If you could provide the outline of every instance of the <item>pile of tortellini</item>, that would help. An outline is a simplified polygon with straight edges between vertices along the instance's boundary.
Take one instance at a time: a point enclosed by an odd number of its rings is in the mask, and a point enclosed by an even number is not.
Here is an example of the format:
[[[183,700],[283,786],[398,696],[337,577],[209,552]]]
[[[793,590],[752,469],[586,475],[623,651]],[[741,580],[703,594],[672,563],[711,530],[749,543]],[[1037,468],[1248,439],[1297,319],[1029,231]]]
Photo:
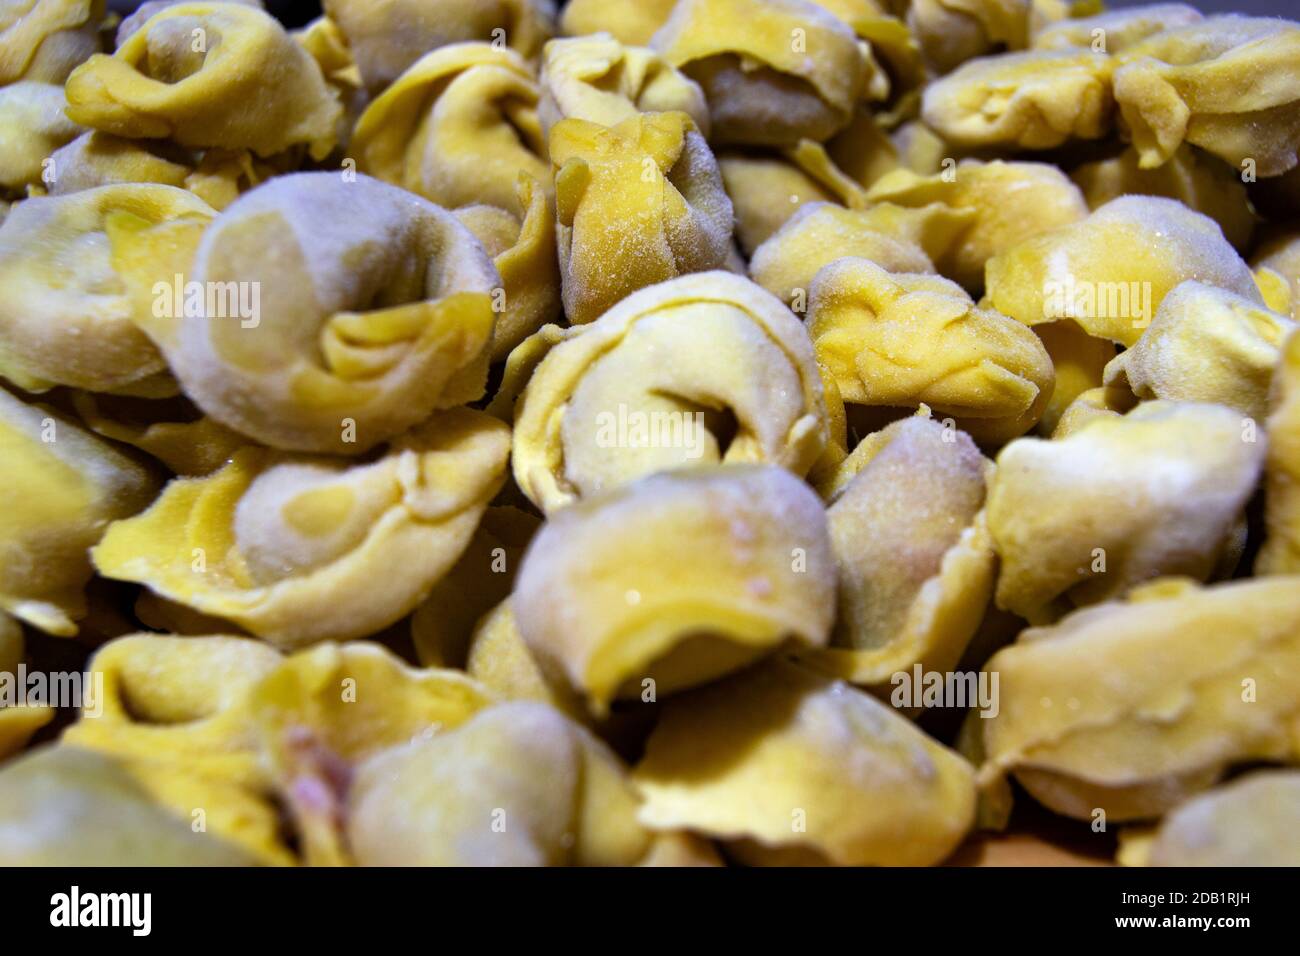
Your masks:
[[[1300,24],[1159,4],[1107,12],[1092,0],[324,0],[321,17],[290,32],[261,3],[151,0],[123,19],[96,0],[0,0],[0,683],[19,674],[88,671],[80,702],[0,696],[0,864],[539,865],[925,865],[997,857],[998,834],[1047,820],[1079,856],[1137,864],[1300,864],[1300,91]]]

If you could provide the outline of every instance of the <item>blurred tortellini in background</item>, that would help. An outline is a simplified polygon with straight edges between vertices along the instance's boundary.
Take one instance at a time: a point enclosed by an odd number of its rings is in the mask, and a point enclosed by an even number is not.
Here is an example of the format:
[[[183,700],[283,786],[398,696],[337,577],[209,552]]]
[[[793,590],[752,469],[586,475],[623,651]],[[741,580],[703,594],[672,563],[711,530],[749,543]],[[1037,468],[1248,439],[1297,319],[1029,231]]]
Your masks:
[[[1051,861],[1175,866],[1294,864],[1300,742],[1300,23],[1170,2],[1107,8],[1098,0],[333,0],[296,7],[274,0],[0,0],[0,865],[524,866],[911,865]],[[10,693],[25,673],[95,689],[36,698]]]

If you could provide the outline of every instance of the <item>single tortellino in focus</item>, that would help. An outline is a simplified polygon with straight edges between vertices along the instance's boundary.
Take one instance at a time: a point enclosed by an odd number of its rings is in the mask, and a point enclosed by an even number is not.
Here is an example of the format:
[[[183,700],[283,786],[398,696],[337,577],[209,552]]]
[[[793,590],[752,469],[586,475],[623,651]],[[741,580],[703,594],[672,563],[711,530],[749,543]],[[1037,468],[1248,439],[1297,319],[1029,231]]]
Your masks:
[[[1087,49],[1102,53],[1117,54],[1154,35],[1201,21],[1203,16],[1193,7],[1180,3],[1157,3],[1107,11],[1090,16],[1063,19],[1048,25],[1033,34],[1032,48],[1038,50],[1068,50]]]
[[[1219,403],[1262,423],[1268,412],[1268,391],[1286,339],[1296,328],[1296,323],[1227,291],[1195,281],[1181,283],[1164,298],[1150,327],[1144,331],[1138,342],[1112,360],[1105,370],[1105,385],[1127,385],[1138,398]]]
[[[92,658],[87,670],[102,689],[101,699],[83,703],[81,718],[64,732],[63,742],[77,747],[101,751],[123,759],[164,763],[192,773],[245,785],[258,785],[264,778],[248,705],[249,695],[260,680],[281,664],[281,653],[261,641],[227,636],[183,637],[141,633],[114,639],[99,649]]]
[[[572,324],[590,323],[634,291],[684,274],[722,268],[732,251],[732,205],[725,192],[717,164],[704,138],[686,113],[645,113],[610,128],[576,118],[559,122],[551,132],[549,147],[555,172],[558,247],[565,313]]]
[[[497,315],[490,356],[494,362],[504,360],[517,345],[544,325],[559,320],[562,312],[554,214],[550,198],[541,184],[521,173],[518,189],[523,217],[488,204],[469,206],[455,210],[455,216],[478,240],[491,257],[502,281],[498,291],[493,291],[493,305]]]
[[[821,269],[839,258],[851,257],[867,260],[890,273],[934,273],[933,263],[919,243],[893,229],[887,232],[874,226],[890,226],[885,222],[873,219],[871,210],[852,210],[828,203],[811,203],[801,209],[755,251],[750,262],[750,274],[753,280],[799,312],[807,312],[809,294],[815,278]],[[959,231],[967,216],[952,221],[952,232]]]
[[[560,120],[572,117],[611,127],[642,112],[682,111],[689,114],[703,135],[708,136],[710,115],[703,92],[698,85],[668,63],[653,50],[639,46],[625,46],[608,34],[600,33],[595,35],[553,40],[545,47],[541,64],[539,118],[545,133]]]
[[[1294,332],[1287,341],[1273,383],[1273,410],[1267,424],[1268,450],[1266,469],[1265,515],[1267,534],[1255,567],[1256,574],[1277,574],[1300,573],[1300,334]]]
[[[1271,293],[1266,298],[1271,309],[1289,314],[1300,322],[1300,234],[1288,231],[1261,245],[1251,262],[1262,290]]]
[[[147,248],[161,273],[155,277],[171,285],[173,257],[193,250],[192,240],[217,214],[209,205],[185,190],[153,184],[124,184],[96,188],[64,196],[31,198],[17,205],[0,227],[0,373],[20,387],[33,392],[64,385],[96,391],[145,390],[167,367],[151,340],[135,325],[159,304],[148,288],[135,291],[127,262],[135,250]]]
[[[486,506],[504,481],[509,442],[508,428],[488,415],[465,408],[441,412],[391,443],[383,456],[366,463],[288,455],[250,447],[237,452],[227,466],[209,477],[173,480],[150,509],[137,518],[112,524],[92,556],[104,577],[141,582],[162,596],[206,614],[227,619],[281,647],[296,647],[324,640],[343,640],[375,633],[412,611],[464,550]]]
[[[939,74],[946,74],[968,60],[991,52],[1000,47],[1016,49],[1025,47],[1030,21],[1031,0],[914,0],[901,4],[907,6],[907,24],[919,43],[927,63]]]
[[[1300,824],[1300,770],[1258,770],[1187,800],[1166,815],[1150,838],[1142,841],[1139,859],[1125,858],[1129,843],[1121,833],[1121,862],[1131,865],[1191,867],[1300,867],[1300,844],[1293,837]]]
[[[651,472],[707,463],[773,463],[805,475],[827,445],[827,416],[821,379],[808,338],[799,320],[775,299],[744,278],[717,271],[688,276],[640,290],[590,325],[545,329],[513,354],[498,402],[528,382],[515,406],[512,464],[519,489],[548,514],[578,498],[600,493]]]
[[[928,250],[938,271],[976,295],[983,288],[985,265],[990,258],[1031,237],[1085,218],[1089,210],[1080,191],[1058,168],[1044,163],[963,160],[949,171],[922,177],[906,169],[888,173],[874,183],[867,195],[868,201],[924,209],[936,204],[956,210],[974,210],[974,218],[941,250]]]
[[[668,18],[678,0],[570,0],[564,5],[560,20],[561,32],[567,36],[581,36],[604,32],[609,33],[622,43],[632,45],[645,45]]]
[[[243,708],[253,725],[267,784],[289,811],[303,858],[310,865],[338,865],[351,862],[342,834],[349,783],[367,760],[382,752],[456,727],[493,702],[491,693],[461,672],[447,669],[414,669],[379,644],[364,642],[326,643],[290,656],[257,683]]]
[[[807,665],[862,685],[886,685],[894,674],[920,664],[925,670],[952,671],[983,618],[994,584],[994,556],[982,514],[989,464],[969,437],[918,415],[896,423],[862,441],[850,459],[857,474],[838,490],[826,514],[839,571],[837,624],[829,647],[803,653]]]
[[[1240,413],[1219,405],[1155,401],[1143,403],[1126,415],[1102,417],[1059,439],[1023,438],[1008,445],[1000,453],[988,497],[988,522],[1001,563],[996,595],[997,605],[1035,623],[1047,623],[1069,608],[1109,600],[1150,579],[1165,575],[1183,575],[1205,580],[1240,546],[1239,522],[1262,470],[1265,443],[1247,438]]]
[[[194,2],[168,6],[153,16],[112,55],[97,54],[75,70],[67,80],[68,117],[81,125],[128,138],[167,139],[191,148],[249,149],[264,157],[304,144],[314,158],[321,159],[335,146],[341,106],[315,61],[268,13],[242,4]]]
[[[1133,194],[1160,196],[1178,200],[1190,208],[1209,217],[1219,224],[1226,238],[1240,251],[1249,246],[1256,222],[1256,217],[1240,174],[1221,161],[1189,146],[1179,148],[1169,162],[1157,169],[1142,169],[1137,151],[1130,146],[1117,156],[1084,164],[1073,171],[1071,177],[1083,191],[1089,207],[1095,209],[1122,195]]]
[[[1087,52],[1052,52],[1033,51],[978,58],[968,62],[950,74],[926,86],[921,113],[926,123],[945,139],[961,147],[986,148],[1052,149],[1073,140],[1092,140],[1105,136],[1111,129],[1114,106],[1110,86],[1111,61],[1106,55]]]
[[[924,403],[942,417],[951,416],[978,441],[997,444],[1027,432],[1039,418],[1053,389],[1054,371],[1045,347],[1031,329],[994,311],[978,307],[958,285],[939,276],[888,272],[868,260],[845,258],[828,265],[816,275],[809,300],[808,328],[819,363],[830,373],[846,405],[915,409]]]
[[[663,695],[717,678],[774,651],[791,638],[797,644],[825,646],[833,620],[836,572],[821,501],[802,481],[777,466],[724,465],[656,474],[554,512],[532,542],[517,580],[512,605],[521,635],[544,667],[565,675],[572,687],[584,694],[593,713],[601,716],[614,698]]]
[[[54,152],[76,137],[82,130],[64,115],[65,101],[61,87],[51,84],[32,82],[19,82],[0,87],[0,191],[21,195],[29,186],[47,189],[56,175],[47,161]]]
[[[136,866],[248,866],[259,862],[255,854],[218,834],[215,824],[202,833],[194,830],[191,814],[169,805],[149,789],[149,776],[135,773],[121,761],[108,755],[64,745],[49,745],[0,766],[0,866],[122,866],[125,860]],[[213,795],[210,788],[203,789],[209,800]]]
[[[481,710],[460,726],[380,753],[360,766],[348,792],[346,815],[347,841],[359,865],[482,866],[633,865],[649,851],[653,835],[636,821],[639,800],[620,761],[600,740],[550,707],[532,702],[509,702]]]
[[[976,803],[973,767],[886,705],[859,690],[778,659],[669,701],[633,777],[645,800],[639,819],[656,830],[684,829],[725,841],[729,854],[745,863],[763,865],[928,865],[944,861],[973,825]]]
[[[425,54],[449,45],[476,41],[511,50],[528,60],[536,56],[554,32],[555,0],[323,0],[323,8],[344,34],[369,92],[378,94]]]
[[[537,113],[540,90],[529,65],[515,52],[485,43],[464,43],[438,49],[421,58],[368,106],[355,127],[349,150],[357,159],[358,169],[450,208],[484,202],[522,215],[516,188],[521,172],[542,184],[551,181],[544,140]]]
[[[1262,306],[1263,301],[1250,270],[1212,220],[1171,199],[1146,196],[1123,196],[1105,204],[1083,220],[1031,238],[988,261],[984,305],[1032,326],[1071,318],[1092,336],[1132,346],[1149,325],[1166,294],[1183,281],[1193,279],[1232,292]]]
[[[1190,795],[1214,784],[1231,765],[1262,760],[1296,760],[1300,739],[1300,581],[1292,576],[1223,583],[1203,590],[1185,579],[1163,579],[1130,593],[1129,599],[1076,611],[1051,628],[1031,628],[986,663],[987,672],[999,674],[1000,704],[998,715],[980,721],[988,760],[980,772],[984,779],[1010,772],[1035,798],[1056,812],[1078,819],[1093,820],[1099,807],[1111,822],[1159,816]]]
[[[76,66],[101,49],[99,30],[105,11],[105,0],[0,0],[0,87],[23,80],[61,85]]]
[[[1119,53],[1114,78],[1114,94],[1143,168],[1154,168],[1167,162],[1184,141],[1201,147],[1236,167],[1262,177],[1278,176],[1296,166],[1300,123],[1300,24],[1285,20],[1227,15],[1212,17],[1157,34]]]
[[[74,620],[87,612],[83,591],[93,572],[86,551],[99,540],[109,522],[135,514],[152,501],[159,487],[154,475],[122,451],[44,407],[26,404],[0,387],[0,478],[10,502],[0,513],[0,609],[44,631],[66,637],[78,633]]]
[[[714,143],[794,146],[802,137],[822,142],[849,124],[856,101],[864,94],[868,76],[868,61],[852,29],[822,7],[805,0],[679,0],[671,15],[650,43],[665,59],[701,85],[709,105]]]
[[[451,213],[407,192],[364,176],[347,183],[324,171],[278,177],[232,204],[202,236],[184,292],[185,307],[146,324],[188,397],[215,420],[270,446],[287,450],[358,455],[427,418],[432,411],[480,398],[484,390],[494,319],[492,296],[501,279],[481,244]],[[171,287],[170,268],[149,277]],[[190,285],[203,293],[191,309]],[[158,266],[147,258],[137,267],[143,272]]]

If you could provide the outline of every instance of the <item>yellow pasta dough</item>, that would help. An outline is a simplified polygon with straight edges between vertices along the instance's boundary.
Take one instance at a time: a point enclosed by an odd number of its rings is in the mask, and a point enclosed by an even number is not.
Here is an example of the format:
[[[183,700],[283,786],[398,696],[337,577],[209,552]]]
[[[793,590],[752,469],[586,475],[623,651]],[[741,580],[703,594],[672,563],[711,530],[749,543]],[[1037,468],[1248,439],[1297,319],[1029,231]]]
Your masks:
[[[1122,416],[1104,416],[1054,441],[1028,437],[1011,443],[999,454],[988,497],[988,523],[1001,563],[996,595],[997,605],[1039,624],[1069,608],[1116,598],[1143,581],[1167,574],[1207,579],[1235,544],[1243,509],[1258,480],[1263,465],[1264,443],[1253,438],[1240,413],[1222,406],[1188,402],[1151,401]]]
[[[1166,163],[1183,141],[1199,146],[1237,167],[1261,176],[1277,176],[1298,164],[1296,141],[1300,133],[1300,94],[1296,93],[1300,72],[1300,25],[1286,20],[1225,15],[1212,17],[1157,34],[1120,52],[1114,77],[1114,92],[1125,124],[1146,169]]]
[[[835,569],[821,504],[808,486],[776,466],[724,465],[656,474],[557,511],[533,540],[511,598],[516,622],[529,649],[585,696],[593,712],[601,715],[616,696],[664,695],[733,672],[790,640],[816,646],[826,644],[834,612]],[[616,537],[607,533],[612,526],[623,529]]]
[[[1300,714],[1300,635],[1297,579],[1278,577],[1201,588],[1184,579],[1163,579],[1132,593],[1128,599],[1074,612],[1053,627],[1030,629],[989,661],[985,669],[1000,676],[1000,711],[981,723],[988,761],[981,770],[983,777],[1009,772],[1039,801],[1065,816],[1091,821],[1100,808],[1110,822],[1156,817],[1217,780],[1234,763],[1295,758]]]
[[[97,53],[73,72],[66,84],[69,118],[81,125],[128,138],[169,139],[187,147],[247,148],[264,157],[303,144],[315,158],[323,158],[335,145],[340,103],[326,84],[318,65],[267,12],[241,4],[196,2],[167,6],[148,21],[111,56]]]
[[[975,806],[974,772],[966,762],[871,696],[783,661],[774,661],[669,701],[633,776],[646,801],[639,818],[653,829],[683,828],[724,840],[733,856],[752,864],[923,865],[941,862],[956,846],[973,822]]]
[[[550,172],[537,111],[540,90],[529,65],[516,52],[484,43],[464,43],[440,48],[419,59],[372,102],[358,120],[349,149],[356,158],[358,169],[450,208],[484,202],[523,215],[516,191],[521,173],[549,185]]]
[[[1091,335],[1131,347],[1149,325],[1166,294],[1188,278],[1232,292],[1262,306],[1263,301],[1249,269],[1225,239],[1217,224],[1174,200],[1147,196],[1124,196],[1106,203],[1085,219],[1029,239],[989,260],[986,269],[986,305],[1032,326],[1069,318]]]
[[[978,440],[998,444],[1024,433],[1036,423],[1053,389],[1054,371],[1046,349],[1030,329],[999,313],[978,307],[957,284],[937,276],[888,272],[866,259],[840,259],[817,272],[809,300],[808,328],[819,361],[833,377],[847,405],[914,408],[927,404],[942,416],[952,416]]]
[[[708,100],[714,142],[762,145],[793,145],[803,137],[822,142],[849,123],[855,101],[864,93],[869,67],[852,29],[819,5],[801,0],[680,0],[649,44],[701,86]]]
[[[1282,357],[1275,374],[1272,395],[1272,410],[1267,422],[1268,450],[1266,469],[1265,515],[1267,532],[1255,569],[1257,574],[1283,574],[1300,572],[1300,335],[1292,333],[1283,348]]]
[[[42,630],[67,637],[78,632],[74,620],[87,613],[83,590],[92,573],[87,550],[99,540],[109,522],[130,516],[147,505],[157,491],[157,478],[118,448],[90,434],[48,408],[27,404],[0,388],[0,471],[15,505],[6,507],[0,515],[0,609]]]
[[[467,409],[452,409],[435,415],[417,428],[393,441],[383,456],[369,463],[292,456],[249,447],[236,453],[229,464],[209,477],[174,480],[150,509],[136,519],[114,523],[94,552],[95,565],[104,576],[143,583],[163,596],[201,612],[231,621],[281,647],[295,647],[329,639],[340,640],[374,633],[412,611],[465,548],[484,509],[504,479],[509,431],[492,417]]]
[[[187,395],[214,420],[276,448],[358,455],[427,418],[430,412],[482,396],[494,322],[491,297],[501,278],[477,239],[448,212],[418,197],[364,176],[351,181],[323,171],[278,177],[232,204],[203,235],[182,289],[152,256],[137,264],[149,284],[162,283],[167,310],[144,326],[160,347]]]
[[[827,423],[821,381],[808,339],[800,323],[782,304],[747,280],[727,273],[712,272],[679,278],[634,293],[594,323],[563,330],[549,326],[513,354],[498,401],[523,386],[515,408],[512,465],[519,489],[548,514],[580,497],[599,493],[651,472],[706,463],[775,463],[801,476],[813,466],[828,440]]]
[[[62,196],[33,198],[18,205],[0,227],[0,373],[24,390],[41,391],[60,384],[96,391],[130,391],[144,388],[167,367],[157,349],[138,327],[158,301],[149,287],[134,286],[130,264],[134,251],[145,247],[161,271],[175,258],[193,250],[193,236],[211,221],[216,212],[195,195],[175,187],[147,184],[120,184],[100,187]],[[168,271],[154,277],[170,284],[173,275]]]
[[[105,11],[105,0],[4,0],[0,5],[0,86],[23,80],[45,83],[62,84],[75,67],[100,49],[99,26]]]
[[[717,164],[702,135],[684,112],[642,114],[610,127],[575,118],[562,121],[552,129],[549,145],[556,183],[557,237],[565,313],[572,324],[592,322],[633,291],[680,275],[723,267],[732,249],[732,205],[724,190]]]

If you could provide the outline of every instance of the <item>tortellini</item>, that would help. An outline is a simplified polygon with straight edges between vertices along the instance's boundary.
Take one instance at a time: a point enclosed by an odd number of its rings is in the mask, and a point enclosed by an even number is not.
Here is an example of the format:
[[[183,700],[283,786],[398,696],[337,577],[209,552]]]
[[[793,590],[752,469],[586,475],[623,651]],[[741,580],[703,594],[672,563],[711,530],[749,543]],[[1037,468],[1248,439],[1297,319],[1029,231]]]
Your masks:
[[[822,506],[808,486],[777,466],[727,465],[659,473],[562,509],[551,516],[529,548],[511,600],[516,622],[531,652],[585,696],[593,714],[603,714],[615,697],[668,694],[738,670],[788,641],[824,647],[834,616],[835,567]]]
[[[45,185],[51,178],[50,164],[46,161],[53,152],[77,136],[81,129],[64,115],[65,100],[61,88],[50,83],[19,82],[0,87],[0,191],[20,192],[30,186]]]
[[[279,177],[243,197],[224,212],[201,237],[184,292],[184,306],[146,324],[189,398],[217,421],[278,449],[358,455],[425,419],[431,412],[482,396],[494,325],[492,295],[501,278],[479,242],[452,214],[420,198],[365,176],[350,183],[324,171]],[[151,277],[171,286],[169,270]],[[201,294],[191,301],[190,286]]]
[[[1168,163],[1156,169],[1142,169],[1137,151],[1130,146],[1117,156],[1082,165],[1073,171],[1072,178],[1082,189],[1090,207],[1095,209],[1122,195],[1133,194],[1160,196],[1179,200],[1188,207],[1213,219],[1222,229],[1226,238],[1240,251],[1249,246],[1256,220],[1245,185],[1231,167],[1191,147],[1185,146],[1177,151]]]
[[[1047,623],[1066,609],[1122,596],[1126,590],[1158,576],[1178,574],[1205,580],[1226,560],[1230,568],[1240,547],[1242,511],[1260,476],[1265,451],[1237,412],[1219,405],[1151,400],[1124,415],[1102,417],[1059,439],[1017,439],[1000,452],[988,496],[988,524],[1001,564],[996,593],[997,604],[1035,623]]]
[[[1135,344],[1118,356],[1106,368],[1104,380],[1107,385],[1125,384],[1140,398],[1208,402],[1226,405],[1262,423],[1267,414],[1269,388],[1284,340],[1297,328],[1295,323],[1230,292],[1190,280],[1179,285],[1164,298],[1152,322]]]
[[[1273,410],[1267,422],[1268,449],[1265,496],[1267,533],[1255,569],[1258,574],[1300,573],[1300,334],[1292,333],[1284,346],[1273,384]]]
[[[968,59],[992,52],[995,47],[1002,46],[1017,49],[1025,46],[1030,20],[1030,8],[1033,0],[911,0],[907,4],[907,24],[915,35],[928,63],[939,73],[947,73]]]
[[[636,292],[594,323],[563,330],[549,326],[512,354],[500,400],[519,383],[528,382],[515,406],[512,465],[520,490],[546,512],[652,472],[713,462],[778,464],[801,476],[811,468],[828,441],[827,415],[820,375],[806,334],[797,319],[775,299],[744,278],[713,272],[684,277]]]
[[[1098,139],[1110,132],[1114,108],[1110,84],[1111,63],[1106,55],[1089,52],[1052,52],[1032,51],[973,59],[925,89],[922,112],[925,122],[946,140],[963,147],[995,147],[1040,150],[1056,148],[1069,141]]]
[[[32,736],[55,717],[55,709],[46,704],[33,702],[18,702],[11,706],[0,700],[0,762],[23,749]],[[0,609],[0,682],[13,681],[16,686],[20,666],[24,661],[25,642],[22,627],[18,620]]]
[[[803,138],[822,142],[849,123],[856,100],[865,92],[869,65],[851,28],[820,6],[805,0],[679,0],[669,18],[649,42],[665,59],[701,85],[709,105],[713,140],[720,144],[793,145]]]
[[[1191,867],[1300,866],[1300,847],[1292,836],[1300,822],[1300,770],[1258,770],[1194,797],[1172,810],[1142,847],[1139,860],[1121,858],[1121,862],[1138,865]],[[1129,846],[1121,833],[1121,855]]]
[[[941,416],[952,416],[977,439],[996,445],[1022,434],[1036,423],[1053,389],[1054,374],[1051,361],[1039,338],[1027,327],[994,311],[978,307],[958,285],[938,276],[888,272],[868,260],[846,258],[828,265],[816,275],[809,299],[808,329],[819,361],[835,380],[844,402],[849,405],[916,408],[924,403]]]
[[[1260,760],[1295,760],[1300,723],[1300,584],[1295,577],[1275,577],[1200,588],[1185,579],[1163,579],[1131,593],[1127,599],[1077,611],[1051,627],[1031,629],[989,661],[985,669],[1000,676],[999,714],[980,721],[987,758],[981,777],[1010,772],[1038,801],[1067,816],[1090,821],[1099,807],[1112,822],[1159,816],[1190,795],[1214,784],[1231,765]]]
[[[706,138],[709,132],[709,110],[700,87],[650,49],[637,46],[625,46],[606,33],[589,36],[553,40],[544,48],[540,79],[542,91],[538,117],[546,133],[560,120],[571,117],[611,126],[645,112],[686,112]]]
[[[458,728],[385,751],[362,764],[349,791],[346,828],[349,844],[359,864],[445,866],[631,865],[649,851],[653,836],[636,821],[638,799],[618,758],[599,739],[543,704],[515,702],[482,709]]]
[[[370,93],[379,93],[425,54],[449,45],[477,41],[516,51],[522,58],[534,58],[554,31],[555,0],[323,0],[325,13],[340,26]]]
[[[947,240],[947,248],[929,250],[937,270],[976,295],[983,287],[985,265],[990,258],[1035,235],[1085,219],[1089,211],[1078,188],[1056,167],[1040,163],[964,160],[949,171],[922,177],[906,169],[889,173],[878,179],[867,193],[867,200],[925,210],[937,205],[957,210],[971,210],[975,213],[966,227]]]
[[[976,798],[973,769],[964,759],[926,736],[913,724],[867,694],[783,661],[774,661],[669,701],[633,777],[646,800],[639,819],[652,829],[682,828],[725,840],[730,854],[743,862],[761,865],[831,864],[849,866],[878,865],[912,866],[939,863],[952,852],[974,822]]]
[[[1067,18],[1050,24],[1034,33],[1032,47],[1038,50],[1062,50],[1089,49],[1099,52],[1117,54],[1154,35],[1201,21],[1202,15],[1193,7],[1179,3],[1159,3],[1106,11],[1092,16]]]
[[[487,205],[466,206],[455,211],[455,216],[479,241],[489,254],[501,279],[499,290],[493,289],[493,307],[497,314],[490,355],[494,361],[504,360],[523,340],[544,325],[558,320],[561,314],[554,214],[550,198],[541,183],[522,175],[518,187],[523,219],[499,207]]]
[[[635,290],[688,273],[706,271],[724,266],[732,249],[732,205],[725,192],[717,164],[702,135],[684,112],[641,114],[610,128],[581,119],[566,119],[552,128],[549,144],[556,184],[557,238],[565,313],[572,324],[590,323]]]
[[[668,18],[678,0],[570,0],[563,7],[560,20],[562,31],[567,37],[608,32],[624,44],[645,45]]]
[[[993,589],[994,557],[982,513],[989,464],[969,437],[918,415],[898,422],[860,444],[849,460],[856,474],[836,491],[826,515],[839,571],[837,622],[829,648],[804,653],[808,665],[862,685],[884,685],[896,673],[920,664],[927,670],[947,671],[955,666],[981,620]]]
[[[0,511],[0,610],[50,633],[69,637],[78,631],[74,621],[87,612],[83,591],[92,571],[86,551],[99,540],[109,522],[127,517],[144,508],[158,491],[158,478],[117,447],[92,435],[48,408],[26,404],[0,387],[0,478],[12,503]]]
[[[550,172],[537,111],[540,90],[529,66],[517,53],[482,42],[446,46],[419,59],[366,108],[358,121],[349,149],[357,158],[358,169],[450,208],[484,202],[522,215],[516,191],[521,174],[549,184]]]
[[[1229,15],[1212,17],[1155,35],[1118,53],[1113,92],[1144,169],[1160,166],[1185,142],[1201,147],[1242,170],[1266,177],[1284,174],[1298,163],[1296,141],[1300,134],[1300,24],[1284,20]]]
[[[341,106],[315,62],[267,12],[237,3],[194,2],[168,6],[156,14],[111,55],[97,54],[76,69],[67,81],[68,117],[81,125],[127,138],[168,139],[191,148],[249,149],[266,157],[301,144],[318,160],[334,148]]]
[[[891,228],[888,232],[874,227],[889,225],[873,219],[870,211],[848,209],[828,203],[812,203],[803,207],[754,252],[749,271],[753,280],[800,312],[807,311],[809,294],[814,280],[821,269],[838,259],[852,257],[867,260],[890,273],[934,273],[933,263],[919,243]],[[966,221],[963,217],[952,221],[954,233]]]
[[[1256,280],[1265,299],[1271,309],[1289,314],[1300,322],[1300,235],[1288,233],[1277,237],[1259,248],[1251,262],[1256,271]]]
[[[1089,334],[1131,347],[1150,323],[1165,296],[1184,280],[1193,279],[1234,293],[1262,306],[1263,300],[1250,271],[1213,221],[1170,199],[1144,196],[1124,196],[1105,204],[1083,220],[1031,238],[989,260],[986,269],[986,305],[1031,326],[1071,318]]]
[[[98,391],[148,391],[167,365],[148,337],[137,327],[160,302],[150,284],[134,282],[133,260],[146,253],[157,272],[152,278],[172,286],[171,264],[193,248],[191,237],[215,217],[215,210],[187,191],[162,185],[126,184],[101,187],[63,196],[33,198],[20,203],[0,226],[0,374],[27,391],[43,391],[59,384]]]
[[[169,807],[150,791],[147,781],[110,756],[65,745],[49,745],[0,766],[0,864],[7,866],[122,866],[125,859],[135,866],[245,866],[257,863],[256,856],[214,832],[196,832],[190,815]]]
[[[75,67],[100,49],[99,27],[107,6],[103,0],[3,0],[0,4],[0,87],[23,80],[45,83],[62,84]]]
[[[441,412],[392,442],[383,456],[371,462],[293,456],[255,448],[241,449],[223,469],[205,478],[175,479],[143,515],[111,525],[93,554],[96,567],[106,577],[141,582],[168,599],[236,624],[284,648],[326,640],[341,640],[374,633],[411,612],[466,547],[485,508],[504,480],[509,441],[508,428],[488,415],[463,408]],[[333,612],[321,614],[323,602],[329,602]]]

